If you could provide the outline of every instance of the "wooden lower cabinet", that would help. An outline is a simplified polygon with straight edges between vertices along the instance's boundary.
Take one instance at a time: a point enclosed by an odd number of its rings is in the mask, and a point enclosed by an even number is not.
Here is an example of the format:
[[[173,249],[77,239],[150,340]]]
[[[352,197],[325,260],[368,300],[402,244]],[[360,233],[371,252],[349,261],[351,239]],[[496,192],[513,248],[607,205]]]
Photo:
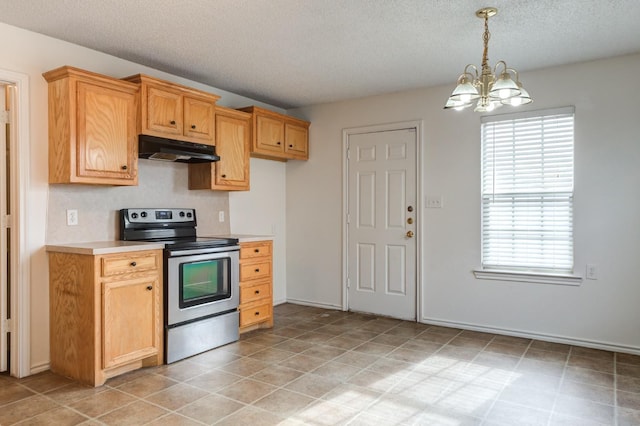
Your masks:
[[[272,240],[252,242],[240,242],[240,249],[240,333],[260,328],[273,327],[273,301],[272,290],[273,284],[272,261]]]
[[[163,364],[162,327],[162,250],[149,250],[105,255],[91,255],[55,252],[49,252],[50,284],[50,349],[52,371],[89,385],[100,386],[109,378],[144,366]]]

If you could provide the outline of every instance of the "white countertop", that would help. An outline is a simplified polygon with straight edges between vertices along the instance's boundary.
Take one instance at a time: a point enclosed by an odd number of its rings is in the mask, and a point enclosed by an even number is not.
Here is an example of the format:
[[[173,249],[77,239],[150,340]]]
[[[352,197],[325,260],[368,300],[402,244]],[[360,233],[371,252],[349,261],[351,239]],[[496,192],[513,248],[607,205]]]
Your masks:
[[[127,252],[140,251],[145,250],[164,249],[164,244],[155,242],[123,241],[98,241],[96,242],[89,242],[46,245],[46,252],[57,252],[78,254],[95,255],[109,254]]]
[[[252,242],[268,240],[274,240],[274,235],[262,235],[240,234],[224,234],[222,235],[214,235],[211,237],[230,238],[237,238],[240,243],[245,242]]]

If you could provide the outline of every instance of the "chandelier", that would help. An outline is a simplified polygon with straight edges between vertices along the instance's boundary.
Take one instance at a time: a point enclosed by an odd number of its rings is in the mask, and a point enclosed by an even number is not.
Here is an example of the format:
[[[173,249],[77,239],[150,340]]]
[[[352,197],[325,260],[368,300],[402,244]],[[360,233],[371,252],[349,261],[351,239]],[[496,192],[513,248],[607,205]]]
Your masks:
[[[472,64],[467,65],[457,81],[457,85],[443,108],[448,109],[462,110],[472,105],[475,100],[477,101],[474,111],[481,112],[489,112],[503,105],[517,106],[527,104],[533,101],[520,82],[517,71],[508,67],[504,61],[498,61],[492,71],[488,63],[488,45],[490,34],[488,27],[488,18],[497,14],[497,9],[493,7],[486,7],[476,11],[476,16],[484,19],[484,31],[483,35],[484,47],[480,74],[477,67]]]

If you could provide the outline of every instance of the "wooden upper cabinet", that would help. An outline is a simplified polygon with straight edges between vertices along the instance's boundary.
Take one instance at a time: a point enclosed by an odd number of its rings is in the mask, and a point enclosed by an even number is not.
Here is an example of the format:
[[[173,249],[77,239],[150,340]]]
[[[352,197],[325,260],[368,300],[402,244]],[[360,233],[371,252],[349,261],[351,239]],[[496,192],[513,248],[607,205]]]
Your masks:
[[[286,161],[289,159],[308,160],[308,149],[309,141],[308,134],[309,122],[254,106],[239,109],[243,111],[251,113],[253,118],[253,130],[251,148],[251,156],[282,161]]]
[[[137,185],[137,146],[136,117],[138,106],[138,85],[66,66],[42,74],[48,83],[49,101],[49,183],[73,183],[119,185]]]
[[[294,159],[307,160],[308,158],[308,125],[303,125],[293,122],[285,122],[285,153]]]
[[[215,116],[216,152],[220,157],[219,162],[207,163],[189,164],[189,189],[237,190],[249,190],[250,185],[249,170],[249,157],[251,130],[251,115],[243,112],[217,106]]]
[[[204,144],[215,145],[215,126],[214,119],[216,103],[219,96],[141,74],[123,79],[140,85],[140,103],[138,132],[142,134]]]

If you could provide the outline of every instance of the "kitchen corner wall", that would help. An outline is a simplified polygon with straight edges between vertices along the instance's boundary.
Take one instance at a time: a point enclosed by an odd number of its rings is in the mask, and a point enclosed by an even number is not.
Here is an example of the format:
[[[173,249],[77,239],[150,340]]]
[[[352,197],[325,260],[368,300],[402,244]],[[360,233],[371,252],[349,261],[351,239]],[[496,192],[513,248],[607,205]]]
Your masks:
[[[275,290],[279,299],[284,299],[284,242],[285,192],[284,177],[285,167],[283,163],[260,166],[251,171],[252,190],[241,197],[252,209],[252,214],[229,207],[229,195],[225,192],[187,190],[187,165],[139,160],[139,187],[121,187],[78,185],[49,185],[47,143],[48,91],[42,73],[63,65],[69,65],[118,78],[143,73],[220,95],[219,105],[235,108],[251,105],[261,106],[281,113],[285,110],[247,98],[62,41],[0,23],[0,39],[9,40],[0,51],[0,68],[29,76],[29,116],[21,118],[29,121],[29,178],[26,199],[26,246],[22,248],[29,258],[30,288],[30,356],[29,365],[32,373],[48,368],[49,356],[49,324],[48,263],[44,244],[101,240],[112,240],[118,237],[116,210],[127,207],[191,207],[197,209],[199,234],[229,233],[231,219],[235,233],[274,233],[270,224],[275,224],[275,238],[274,275],[278,276],[282,290]],[[66,209],[77,209],[79,213],[79,226],[66,226]],[[257,230],[253,221],[258,218],[269,226]],[[226,222],[219,224],[217,211],[225,211]],[[257,193],[255,187],[272,193],[268,194]]]
[[[342,199],[342,129],[387,123],[419,120],[423,122],[422,158],[423,174],[421,200],[427,195],[442,195],[443,209],[422,209],[418,217],[422,226],[421,276],[418,283],[420,321],[531,336],[640,353],[640,287],[637,266],[640,255],[640,105],[637,101],[640,85],[637,74],[640,69],[640,53],[590,62],[520,73],[520,77],[535,101],[523,110],[532,110],[575,105],[575,183],[574,212],[575,275],[584,276],[586,264],[597,264],[599,273],[597,280],[583,280],[579,287],[475,279],[472,270],[481,265],[480,114],[467,110],[460,112],[442,109],[445,101],[453,89],[455,76],[450,85],[308,107],[293,111],[312,122],[310,130],[311,151],[309,163],[290,165],[287,169],[287,298],[325,306],[342,307]],[[495,114],[514,112],[514,108],[500,108]]]

